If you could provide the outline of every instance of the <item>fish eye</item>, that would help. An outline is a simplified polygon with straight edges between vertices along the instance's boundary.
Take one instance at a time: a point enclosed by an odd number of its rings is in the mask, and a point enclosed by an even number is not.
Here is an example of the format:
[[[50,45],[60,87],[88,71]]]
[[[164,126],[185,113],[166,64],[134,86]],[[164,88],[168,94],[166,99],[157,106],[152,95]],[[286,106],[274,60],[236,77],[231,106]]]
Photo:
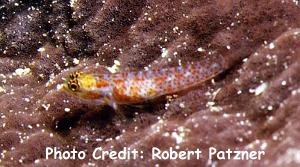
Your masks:
[[[73,91],[77,91],[79,88],[79,86],[77,82],[69,82],[68,85],[69,89]]]
[[[75,91],[79,90],[79,86],[77,78],[79,77],[79,72],[74,72],[69,75],[69,79],[70,79],[68,83],[68,88],[73,91],[75,92]]]

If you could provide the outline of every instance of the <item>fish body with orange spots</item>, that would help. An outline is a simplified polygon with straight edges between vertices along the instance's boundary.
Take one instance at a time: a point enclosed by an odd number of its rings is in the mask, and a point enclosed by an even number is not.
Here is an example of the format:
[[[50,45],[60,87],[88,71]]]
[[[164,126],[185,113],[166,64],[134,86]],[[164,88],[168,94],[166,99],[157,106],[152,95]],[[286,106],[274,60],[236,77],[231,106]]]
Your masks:
[[[139,103],[165,95],[172,94],[199,85],[205,81],[214,77],[225,69],[222,64],[215,63],[211,64],[205,64],[197,62],[193,62],[184,66],[173,67],[158,69],[143,71],[135,71],[123,72],[112,74],[100,74],[94,73],[76,72],[69,75],[64,85],[64,89],[77,96],[87,100],[93,100],[100,104],[109,105],[116,109],[119,104],[134,104]]]

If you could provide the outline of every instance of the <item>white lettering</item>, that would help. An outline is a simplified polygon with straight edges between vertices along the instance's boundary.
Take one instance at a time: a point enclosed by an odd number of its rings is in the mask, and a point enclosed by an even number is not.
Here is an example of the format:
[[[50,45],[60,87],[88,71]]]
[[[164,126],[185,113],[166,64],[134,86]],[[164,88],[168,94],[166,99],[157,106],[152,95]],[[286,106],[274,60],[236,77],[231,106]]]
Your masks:
[[[212,160],[213,158],[213,154],[214,156],[217,152],[217,149],[213,147],[209,147],[209,159]]]
[[[233,151],[229,149],[225,151],[219,150],[213,147],[210,147],[209,150],[209,158],[211,161],[214,157],[215,158],[219,160],[227,160],[231,159],[236,160],[260,160],[262,155],[265,155],[265,152],[263,151],[243,151],[237,150]]]
[[[53,148],[49,147],[46,147],[46,159],[50,158],[49,157],[49,155],[53,154]]]
[[[181,151],[173,150],[173,149],[171,146],[168,150],[162,151],[158,148],[157,147],[153,147],[152,150],[152,159],[161,159],[165,160],[169,159],[172,160],[176,159],[187,160],[185,159],[190,160],[191,158],[191,156],[195,156],[196,154],[196,158],[199,159],[202,152],[198,149],[195,151]]]
[[[63,151],[58,150],[55,146],[54,149],[50,147],[46,147],[46,159],[49,159],[49,156],[52,155],[53,155],[53,159],[60,159],[60,160],[62,159],[66,160],[73,159],[73,160],[77,159],[81,159],[81,160],[85,158],[86,157],[86,153],[83,151],[78,151],[74,148],[70,151],[67,150]]]
[[[161,157],[159,156],[161,152],[159,148],[155,147],[153,147],[152,150],[152,159],[161,159]]]
[[[101,154],[99,155],[96,154],[100,154],[97,152],[100,152],[101,153],[102,149],[101,147],[97,147],[96,150],[95,148],[92,154],[93,159],[98,160],[101,158]]]
[[[265,151],[258,151],[258,160],[261,160],[261,156],[264,155],[265,155]]]
[[[100,147],[96,147],[98,148],[95,148],[92,154],[93,159],[97,160],[102,159],[100,160],[105,160],[107,158],[114,160],[117,159],[123,160],[136,159],[138,155],[138,151],[135,149],[131,150],[130,148],[124,147],[123,150],[119,151],[108,151],[104,150]]]

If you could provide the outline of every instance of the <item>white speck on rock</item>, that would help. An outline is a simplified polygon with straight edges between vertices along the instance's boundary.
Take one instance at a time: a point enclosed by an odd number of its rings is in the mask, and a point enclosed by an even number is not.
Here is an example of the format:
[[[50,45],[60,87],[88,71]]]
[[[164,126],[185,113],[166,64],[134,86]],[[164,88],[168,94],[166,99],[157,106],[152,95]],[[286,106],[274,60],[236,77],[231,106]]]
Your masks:
[[[78,65],[80,63],[79,59],[75,58],[74,57],[73,62],[74,64]]]
[[[177,144],[179,144],[183,142],[183,137],[185,136],[180,133],[181,134],[179,134],[175,132],[172,132],[171,135],[171,137],[175,139]]]
[[[72,110],[69,108],[65,108],[64,111],[66,112],[70,112]]]
[[[255,89],[254,94],[255,92],[255,96],[257,96],[261,94],[267,89],[268,85],[267,83],[263,83],[256,88]]]
[[[164,58],[168,56],[168,49],[164,48],[162,48],[162,52],[161,57]]]
[[[70,3],[70,7],[74,8],[77,1],[78,0],[71,0]]]
[[[223,110],[223,108],[219,106],[211,106],[210,109],[210,111],[215,112],[219,112]]]
[[[0,93],[3,92],[7,91],[2,87],[0,85]]]
[[[106,69],[112,73],[117,73],[119,70],[120,65],[121,65],[120,61],[116,60],[114,60],[114,65],[110,67],[106,67]]]
[[[274,49],[275,47],[274,43],[270,43],[269,45],[269,49]]]
[[[45,48],[43,47],[40,48],[36,51],[40,52],[44,52],[45,50]]]
[[[179,105],[180,108],[185,108],[185,103],[183,102],[182,101]]]
[[[273,109],[273,105],[272,107],[271,105],[267,107],[268,112],[269,111],[272,111]]]
[[[30,98],[24,98],[24,101],[29,102],[30,102]]]
[[[264,141],[264,142],[261,143],[260,148],[260,149],[265,150],[267,148],[268,144],[268,143]]]
[[[59,90],[63,88],[63,84],[57,84],[56,89]]]
[[[114,64],[120,66],[121,65],[120,61],[116,60],[114,60]]]
[[[15,75],[22,76],[23,76],[27,75],[31,73],[31,69],[30,68],[26,68],[22,69],[23,68],[19,68],[15,70]]]
[[[42,104],[42,106],[47,112],[50,106],[50,104]]]
[[[196,50],[199,52],[204,52],[205,50],[201,47],[200,47]]]

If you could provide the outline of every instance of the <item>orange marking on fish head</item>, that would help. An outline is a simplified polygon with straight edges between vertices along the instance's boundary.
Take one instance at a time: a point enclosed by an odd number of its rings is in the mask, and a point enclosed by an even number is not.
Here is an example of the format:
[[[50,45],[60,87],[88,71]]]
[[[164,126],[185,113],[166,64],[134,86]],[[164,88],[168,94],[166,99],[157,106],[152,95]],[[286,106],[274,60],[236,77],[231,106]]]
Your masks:
[[[103,79],[100,80],[96,82],[96,86],[97,88],[101,88],[104,87],[109,86],[109,82],[105,80],[101,80]]]
[[[88,92],[86,93],[82,96],[86,99],[95,100],[99,99],[103,97],[100,93],[92,92]]]

